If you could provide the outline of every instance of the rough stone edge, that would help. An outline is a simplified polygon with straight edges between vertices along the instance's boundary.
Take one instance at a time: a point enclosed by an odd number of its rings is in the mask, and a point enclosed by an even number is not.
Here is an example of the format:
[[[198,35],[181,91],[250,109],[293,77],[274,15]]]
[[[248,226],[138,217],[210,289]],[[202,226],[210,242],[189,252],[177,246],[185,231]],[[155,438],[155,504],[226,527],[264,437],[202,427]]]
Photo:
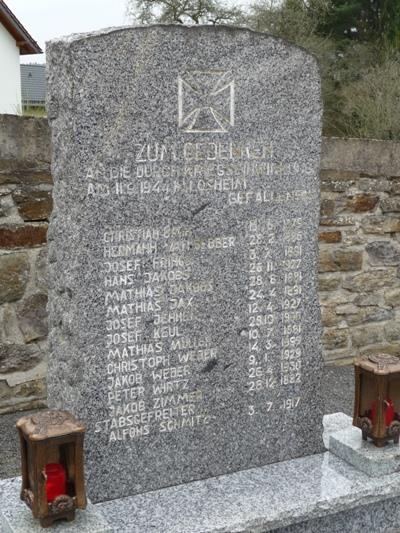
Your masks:
[[[323,436],[324,444],[327,450],[329,450],[329,442],[331,435],[337,432],[352,426],[352,418],[349,416],[341,412],[337,412],[324,415],[323,420],[323,425],[324,429]]]
[[[58,203],[63,196],[59,191],[63,186],[62,180],[57,180],[63,166],[68,167],[68,157],[64,155],[51,159],[51,174],[53,178],[53,198],[54,208],[49,221],[47,266],[48,270],[48,302],[47,306],[49,325],[48,339],[49,343],[49,354],[47,376],[51,375],[51,367],[58,349],[68,339],[70,351],[75,347],[74,336],[68,325],[68,313],[71,308],[72,293],[70,287],[74,273],[65,271],[59,272],[57,266],[62,260],[63,253],[67,253],[67,246],[61,251],[55,242],[61,233],[65,234],[65,243],[71,243],[71,236],[76,228],[72,224],[67,230],[63,222],[65,215],[62,199],[57,210]],[[51,145],[56,151],[65,138],[67,143],[74,134],[73,101],[74,82],[68,69],[71,62],[70,48],[58,43],[46,50],[47,55],[46,68],[47,84],[46,105],[48,113],[48,120],[51,124],[50,133]],[[63,408],[74,412],[74,405],[75,391],[67,377],[75,374],[71,372],[73,356],[67,361],[63,361],[63,376],[58,376],[58,380],[63,383],[63,398],[56,394],[52,395],[52,382],[48,380],[47,401],[50,408]],[[56,99],[51,94],[51,86],[61,79],[65,81],[62,84]],[[70,111],[70,118],[66,117],[66,110]]]
[[[158,23],[160,24],[138,25],[125,25],[112,27],[108,27],[98,30],[89,32],[75,33],[54,38],[46,41],[46,54],[48,47],[62,44],[69,45],[90,38],[96,38],[111,34],[111,33],[129,31],[136,30],[134,31],[144,32],[158,28],[168,31],[172,29],[184,32],[200,32],[204,31],[213,32],[220,32],[224,30],[227,32],[236,32],[246,33],[260,37],[264,39],[270,39],[282,44],[293,49],[300,50],[307,56],[313,58],[319,73],[321,76],[321,69],[316,55],[311,52],[304,47],[296,44],[286,39],[275,36],[265,32],[260,32],[244,26],[237,26],[225,24],[212,25],[198,24],[194,25],[166,24]]]

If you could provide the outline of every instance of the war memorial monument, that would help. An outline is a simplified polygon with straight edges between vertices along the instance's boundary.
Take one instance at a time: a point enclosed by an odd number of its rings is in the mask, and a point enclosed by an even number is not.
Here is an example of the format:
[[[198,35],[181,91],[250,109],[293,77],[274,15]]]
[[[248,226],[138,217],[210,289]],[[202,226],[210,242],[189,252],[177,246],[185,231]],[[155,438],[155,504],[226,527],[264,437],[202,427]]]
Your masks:
[[[144,28],[119,28],[55,40],[48,43],[48,112],[52,131],[54,194],[55,205],[49,233],[49,300],[51,353],[48,379],[49,407],[68,410],[86,423],[85,460],[87,493],[92,503],[66,530],[183,533],[252,532],[310,532],[393,531],[400,523],[400,477],[395,473],[371,476],[328,451],[330,435],[352,424],[344,414],[325,417],[324,441],[321,385],[320,314],[316,284],[317,234],[319,215],[319,165],[322,107],[319,69],[315,58],[300,48],[267,35],[230,27],[153,26]],[[5,531],[23,531],[10,495],[18,492],[10,480],[0,490]]]

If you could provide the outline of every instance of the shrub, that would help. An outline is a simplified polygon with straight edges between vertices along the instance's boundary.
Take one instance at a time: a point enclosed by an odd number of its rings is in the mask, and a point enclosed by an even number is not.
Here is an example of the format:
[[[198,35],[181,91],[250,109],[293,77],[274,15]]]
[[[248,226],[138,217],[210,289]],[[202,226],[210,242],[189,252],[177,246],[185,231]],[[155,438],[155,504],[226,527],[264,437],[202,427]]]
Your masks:
[[[395,140],[400,138],[400,57],[395,58],[387,58],[383,63],[368,69],[360,79],[349,84],[342,88],[341,95],[342,107],[342,117],[345,134],[357,137]]]

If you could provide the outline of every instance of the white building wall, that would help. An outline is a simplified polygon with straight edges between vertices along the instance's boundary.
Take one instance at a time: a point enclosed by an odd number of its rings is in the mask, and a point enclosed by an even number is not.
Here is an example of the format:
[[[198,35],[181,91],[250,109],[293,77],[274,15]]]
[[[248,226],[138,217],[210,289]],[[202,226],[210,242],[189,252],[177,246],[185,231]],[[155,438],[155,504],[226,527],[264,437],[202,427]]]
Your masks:
[[[21,110],[21,87],[20,64],[20,52],[14,39],[0,22],[0,114],[18,114]]]

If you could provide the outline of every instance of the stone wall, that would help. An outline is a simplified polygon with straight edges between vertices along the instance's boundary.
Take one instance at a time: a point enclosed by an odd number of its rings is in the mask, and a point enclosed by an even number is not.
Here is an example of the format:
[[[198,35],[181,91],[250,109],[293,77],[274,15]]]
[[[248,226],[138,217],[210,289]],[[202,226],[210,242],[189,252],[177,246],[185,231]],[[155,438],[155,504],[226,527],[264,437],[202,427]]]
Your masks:
[[[327,362],[346,363],[359,353],[384,350],[400,354],[400,143],[349,139],[324,139],[321,167],[320,292],[324,328],[323,337],[324,354]],[[45,378],[47,354],[46,293],[46,232],[51,208],[50,141],[47,123],[44,119],[37,119],[0,115],[0,392],[0,413],[42,405],[46,398]]]
[[[320,264],[319,269],[321,310],[324,328],[323,341],[325,359],[330,362],[344,363],[361,352],[366,353],[382,351],[400,353],[400,143],[381,141],[349,139],[326,139],[323,148],[321,168]]]
[[[47,353],[47,332],[46,309],[47,300],[46,263],[46,236],[49,216],[52,208],[51,190],[52,182],[50,171],[50,141],[47,121],[42,119],[23,118],[9,115],[0,115],[0,413],[41,405],[46,395],[45,380]]]

